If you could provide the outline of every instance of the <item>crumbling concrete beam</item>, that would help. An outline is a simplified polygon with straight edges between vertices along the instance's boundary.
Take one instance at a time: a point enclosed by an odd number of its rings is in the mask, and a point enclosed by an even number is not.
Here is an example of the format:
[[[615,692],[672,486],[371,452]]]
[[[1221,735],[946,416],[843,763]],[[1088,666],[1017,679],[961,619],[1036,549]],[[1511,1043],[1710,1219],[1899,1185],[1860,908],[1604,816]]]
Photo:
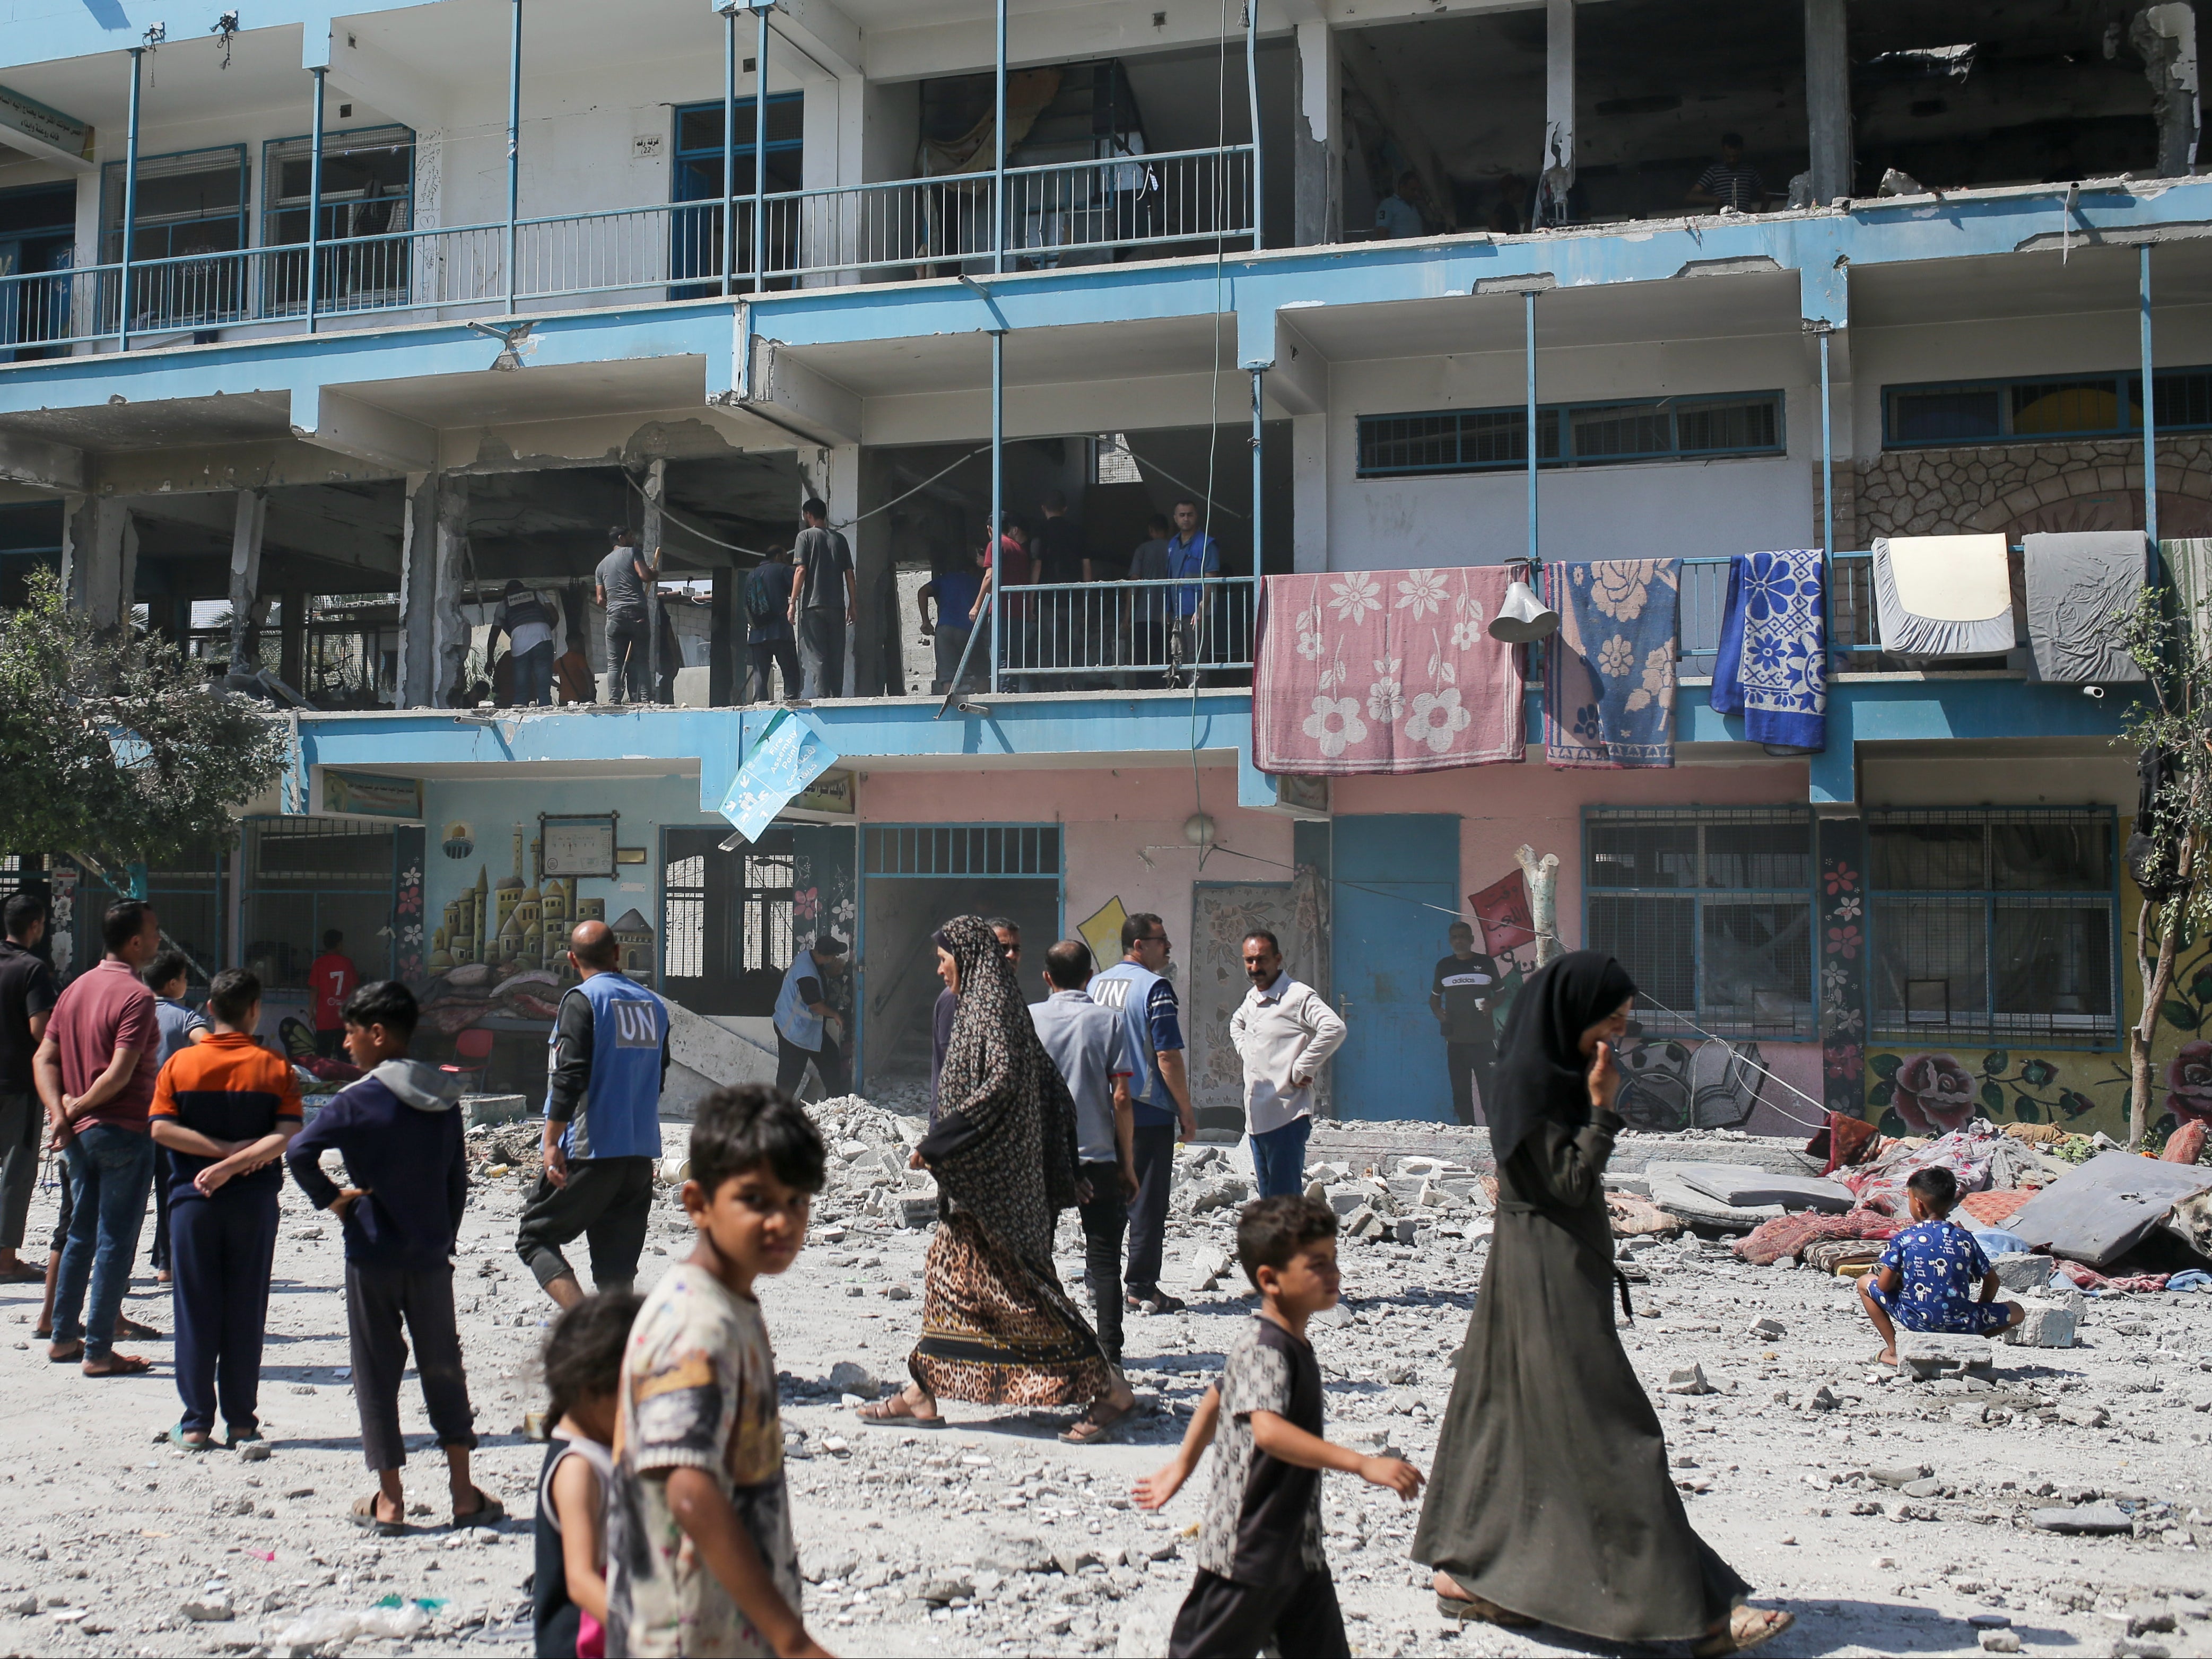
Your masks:
[[[1810,167],[1814,200],[1821,205],[1852,193],[1854,167],[1845,0],[1804,0],[1805,61]]]
[[[382,471],[403,473],[434,469],[441,453],[438,430],[327,386],[295,390],[292,398],[292,434],[301,441],[364,463]]]
[[[2158,132],[2158,175],[2178,178],[2191,173],[2197,143],[2199,76],[2193,7],[2181,0],[2170,0],[2137,12],[2130,27],[2130,43],[2142,58],[2154,93],[2153,110]]]
[[[235,495],[229,568],[228,597],[231,613],[230,662],[234,672],[251,672],[259,665],[252,649],[256,627],[255,606],[258,600],[268,497],[258,490],[240,490]]]

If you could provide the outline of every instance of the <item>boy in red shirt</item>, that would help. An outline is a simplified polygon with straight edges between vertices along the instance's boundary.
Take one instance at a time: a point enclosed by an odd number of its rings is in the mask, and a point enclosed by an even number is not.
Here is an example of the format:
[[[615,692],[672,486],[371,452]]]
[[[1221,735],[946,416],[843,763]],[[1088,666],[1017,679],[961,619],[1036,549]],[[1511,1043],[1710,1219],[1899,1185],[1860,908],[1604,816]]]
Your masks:
[[[218,1392],[231,1445],[260,1438],[257,1417],[258,1379],[283,1176],[276,1162],[302,1124],[303,1104],[290,1063],[252,1037],[261,1005],[261,983],[251,971],[228,969],[215,975],[209,993],[213,1033],[174,1054],[159,1073],[149,1121],[153,1139],[169,1153],[170,1179],[156,1200],[170,1209],[176,1342],[175,1373],[184,1413],[169,1437],[187,1452],[210,1449]]]
[[[359,974],[354,963],[342,952],[343,933],[339,929],[326,930],[323,939],[324,953],[312,963],[308,971],[318,1055],[327,1060],[337,1058],[342,1054],[344,1035],[343,1006],[360,983]]]

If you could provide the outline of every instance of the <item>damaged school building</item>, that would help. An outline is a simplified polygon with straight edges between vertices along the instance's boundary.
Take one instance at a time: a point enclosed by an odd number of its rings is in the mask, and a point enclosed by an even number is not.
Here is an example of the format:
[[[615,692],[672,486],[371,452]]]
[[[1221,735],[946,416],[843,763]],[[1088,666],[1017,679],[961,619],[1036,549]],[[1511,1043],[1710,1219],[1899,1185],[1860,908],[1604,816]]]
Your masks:
[[[1973,1115],[2124,1132],[2136,898],[2120,854],[2138,803],[2126,665],[2089,638],[2149,572],[2190,568],[2212,529],[2212,179],[2198,176],[2198,43],[2191,5],[2107,0],[1806,0],[1714,18],[1683,0],[643,0],[615,12],[552,0],[261,7],[202,21],[119,0],[0,29],[0,599],[44,567],[96,617],[166,634],[288,713],[292,765],[229,845],[146,878],[169,929],[205,965],[249,964],[295,1009],[323,936],[428,993],[441,1038],[518,1088],[537,1073],[567,924],[608,920],[632,969],[753,1055],[793,954],[824,933],[848,940],[859,1087],[890,1090],[927,1070],[935,925],[969,909],[1117,950],[1124,915],[1167,919],[1202,1113],[1236,1122],[1240,938],[1266,926],[1350,1022],[1329,1109],[1344,1119],[1450,1117],[1432,979],[1458,915],[1516,970],[1533,965],[1519,848],[1551,858],[1557,934],[1619,954],[1646,990],[1633,1111],[1642,1127],[1793,1131],[1814,1104],[1939,1134]],[[843,698],[750,703],[745,579],[817,495],[852,544],[858,589]],[[919,621],[925,583],[970,591],[994,511],[1036,528],[1057,491],[1089,556],[1031,592],[987,594],[957,692]],[[613,703],[592,574],[620,526],[659,555],[653,704]],[[598,681],[592,703],[513,707],[492,623],[510,580],[540,595]],[[2160,1029],[2172,1111],[2212,1116],[2212,960],[2185,963]],[[781,732],[836,757],[748,842],[720,809]],[[59,858],[19,848],[16,867],[74,905],[58,948],[87,961],[96,884]],[[1534,646],[1500,645],[1489,629],[1520,574],[1565,620]],[[1172,568],[1136,556],[1183,500],[1219,552]]]

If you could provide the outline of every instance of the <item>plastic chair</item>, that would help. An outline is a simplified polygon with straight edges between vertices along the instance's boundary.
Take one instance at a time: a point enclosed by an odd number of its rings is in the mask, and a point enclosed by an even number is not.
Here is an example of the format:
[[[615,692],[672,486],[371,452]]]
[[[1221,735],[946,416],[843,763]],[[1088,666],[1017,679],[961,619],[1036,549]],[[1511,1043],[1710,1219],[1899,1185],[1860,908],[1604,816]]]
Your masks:
[[[457,1034],[454,1045],[454,1062],[441,1066],[441,1071],[463,1076],[472,1081],[480,1081],[488,1064],[495,1042],[495,1033],[481,1027],[469,1027]]]

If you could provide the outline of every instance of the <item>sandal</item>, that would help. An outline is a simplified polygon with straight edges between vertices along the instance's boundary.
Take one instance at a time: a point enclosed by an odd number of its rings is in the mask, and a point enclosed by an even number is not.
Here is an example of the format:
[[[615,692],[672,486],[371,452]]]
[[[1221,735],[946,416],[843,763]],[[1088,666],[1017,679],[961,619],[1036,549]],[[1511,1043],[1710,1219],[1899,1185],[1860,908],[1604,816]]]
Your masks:
[[[71,1340],[65,1343],[58,1343],[49,1349],[47,1357],[49,1363],[58,1364],[74,1363],[82,1358],[84,1348],[82,1340]]]
[[[43,1267],[35,1267],[19,1261],[11,1268],[0,1273],[0,1284],[15,1284],[43,1283],[46,1273]]]
[[[88,1363],[83,1369],[82,1374],[88,1377],[103,1378],[143,1375],[153,1370],[152,1361],[144,1358],[111,1352],[106,1369],[98,1370],[91,1370]]]
[[[1540,1621],[1510,1611],[1483,1598],[1467,1596],[1448,1596],[1437,1592],[1435,1598],[1437,1611],[1442,1616],[1462,1622],[1485,1622],[1505,1628],[1522,1629],[1535,1627]]]
[[[928,1417],[918,1415],[903,1389],[888,1398],[862,1404],[855,1408],[855,1415],[862,1424],[876,1426],[908,1425],[923,1429],[941,1428],[945,1424],[942,1413],[935,1411]]]
[[[1749,1652],[1794,1626],[1795,1615],[1785,1609],[1757,1608],[1741,1604],[1731,1610],[1727,1629],[1711,1634],[1691,1646],[1692,1659],[1721,1659],[1722,1656]]]
[[[357,1526],[371,1531],[377,1537],[392,1538],[404,1535],[407,1528],[404,1518],[398,1521],[384,1521],[378,1514],[378,1505],[382,1494],[379,1492],[356,1501],[350,1510],[350,1520]]]
[[[1101,1407],[1096,1405],[1073,1425],[1059,1436],[1060,1442],[1073,1445],[1090,1445],[1105,1439],[1139,1410],[1138,1401],[1133,1397],[1128,1404],[1105,1415],[1101,1415]]]
[[[456,1512],[451,1523],[454,1528],[495,1526],[506,1517],[507,1513],[501,1501],[484,1492],[481,1487],[472,1486],[472,1490],[478,1501],[477,1508],[465,1514]]]
[[[195,1440],[186,1437],[192,1431],[185,1430],[180,1423],[172,1426],[168,1432],[168,1442],[173,1448],[189,1453],[196,1454],[210,1452],[219,1449],[210,1432],[201,1431],[201,1438]]]

